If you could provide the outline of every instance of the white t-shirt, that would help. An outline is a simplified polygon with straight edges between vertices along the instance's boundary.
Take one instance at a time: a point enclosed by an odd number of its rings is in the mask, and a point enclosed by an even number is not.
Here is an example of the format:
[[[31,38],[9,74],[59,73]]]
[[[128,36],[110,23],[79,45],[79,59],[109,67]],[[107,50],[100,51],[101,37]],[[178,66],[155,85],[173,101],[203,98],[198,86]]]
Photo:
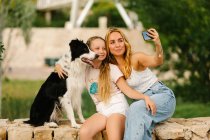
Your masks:
[[[148,68],[147,68],[143,71],[137,71],[132,68],[132,71],[130,77],[126,80],[129,86],[138,91],[143,93],[149,89],[154,83],[158,81],[158,79],[154,73]]]
[[[91,97],[96,105],[100,102],[101,102],[99,98],[98,91],[98,82],[100,69],[96,69],[91,67],[88,67],[86,71],[86,76],[85,83],[86,81],[86,86]],[[122,94],[120,90],[117,86],[116,83],[119,78],[123,76],[122,72],[119,69],[116,65],[110,64],[109,63],[110,67],[110,75],[111,83],[110,87],[111,85],[110,93],[111,91],[111,96],[115,95],[116,94],[120,93]]]

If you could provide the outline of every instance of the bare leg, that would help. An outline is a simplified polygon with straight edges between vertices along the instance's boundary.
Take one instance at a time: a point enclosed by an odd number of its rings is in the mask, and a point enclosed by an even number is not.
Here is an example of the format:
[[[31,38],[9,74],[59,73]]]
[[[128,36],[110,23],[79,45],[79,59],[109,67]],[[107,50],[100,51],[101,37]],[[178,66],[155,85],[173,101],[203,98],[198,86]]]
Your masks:
[[[106,125],[106,130],[108,138],[108,140],[123,140],[124,131],[125,127],[125,117],[124,115],[117,113],[112,114],[110,117],[108,117]]]
[[[106,125],[107,117],[101,114],[97,113],[96,113],[86,120],[80,129],[79,133],[80,139],[81,140],[92,140],[95,135],[99,132],[105,129],[106,127]]]

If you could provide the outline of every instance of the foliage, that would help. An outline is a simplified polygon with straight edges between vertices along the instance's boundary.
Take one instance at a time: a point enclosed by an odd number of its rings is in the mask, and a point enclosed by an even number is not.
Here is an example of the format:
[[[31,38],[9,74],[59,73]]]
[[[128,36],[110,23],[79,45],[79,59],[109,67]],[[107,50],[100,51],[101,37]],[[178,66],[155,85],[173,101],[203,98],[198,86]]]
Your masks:
[[[0,62],[2,60],[2,56],[4,49],[4,44],[3,46],[2,42],[0,42]]]
[[[65,9],[61,10],[55,10],[51,11],[52,17],[51,22],[49,23],[46,22],[45,17],[45,13],[41,11],[37,11],[37,15],[35,19],[34,18],[33,26],[36,27],[64,27],[65,22],[69,20],[69,9]]]
[[[98,27],[98,18],[102,16],[108,17],[107,18],[107,26],[110,27],[124,27],[126,26],[118,11],[115,6],[113,2],[102,0],[104,1],[100,1],[100,3],[98,3],[94,4],[94,5],[91,12],[87,18],[86,19],[83,26],[92,27]]]
[[[176,72],[178,79],[183,78],[186,71],[190,71],[190,76],[188,81],[186,80],[184,84],[178,84],[175,88],[175,92],[178,93],[177,96],[182,96],[186,100],[197,100],[206,102],[210,100],[210,93],[209,95],[210,87],[210,50],[209,48],[210,32],[207,30],[210,29],[210,0],[179,0],[179,2],[175,1],[159,0],[133,0],[128,2],[128,7],[138,13],[140,21],[142,21],[145,28],[154,27],[158,30],[161,35],[162,42],[166,55],[166,60],[172,60],[171,54],[172,52],[178,54],[178,60],[172,64],[168,63]]]
[[[1,31],[6,27],[19,27],[23,30],[23,34],[26,40],[26,42],[29,42],[30,30],[32,26],[33,21],[35,16],[35,5],[31,2],[33,1],[23,0],[9,0],[5,1],[2,1],[1,4],[1,8],[0,13],[1,21],[3,21],[1,24]]]

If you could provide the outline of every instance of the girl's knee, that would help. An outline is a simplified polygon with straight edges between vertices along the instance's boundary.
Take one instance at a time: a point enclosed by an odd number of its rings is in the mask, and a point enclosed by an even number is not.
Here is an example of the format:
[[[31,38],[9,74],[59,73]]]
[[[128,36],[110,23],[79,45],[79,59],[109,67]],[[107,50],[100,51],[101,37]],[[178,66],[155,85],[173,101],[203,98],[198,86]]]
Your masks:
[[[83,138],[87,136],[90,136],[90,130],[86,127],[81,127],[79,131],[79,134],[80,138]]]
[[[122,140],[123,138],[123,136],[119,136],[113,135],[112,136],[108,136],[108,139],[111,140]]]

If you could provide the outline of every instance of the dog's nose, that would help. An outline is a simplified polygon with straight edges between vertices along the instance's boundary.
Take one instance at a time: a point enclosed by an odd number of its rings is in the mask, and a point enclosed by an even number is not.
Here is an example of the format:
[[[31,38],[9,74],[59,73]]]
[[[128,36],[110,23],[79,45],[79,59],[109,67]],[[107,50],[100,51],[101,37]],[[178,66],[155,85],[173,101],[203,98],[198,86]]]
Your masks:
[[[95,56],[95,58],[96,60],[99,56],[97,53]]]

